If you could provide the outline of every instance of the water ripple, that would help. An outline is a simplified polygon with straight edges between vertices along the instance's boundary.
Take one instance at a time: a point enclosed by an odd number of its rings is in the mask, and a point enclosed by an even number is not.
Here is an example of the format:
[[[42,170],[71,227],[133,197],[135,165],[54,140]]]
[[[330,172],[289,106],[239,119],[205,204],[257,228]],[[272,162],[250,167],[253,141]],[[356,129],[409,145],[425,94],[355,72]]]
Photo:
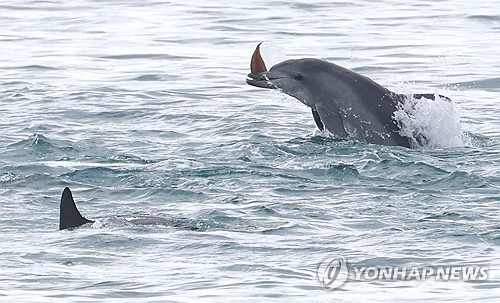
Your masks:
[[[312,301],[373,302],[373,294],[383,293],[385,301],[494,301],[498,296],[499,247],[500,155],[499,25],[498,4],[494,1],[335,1],[275,1],[266,5],[250,1],[61,1],[5,0],[0,4],[0,217],[1,301],[12,302],[125,301]],[[459,124],[464,146],[412,150],[336,138],[317,131],[310,110],[295,99],[245,84],[252,52],[260,40],[268,65],[290,58],[319,57],[363,74],[398,93],[438,93],[451,97],[454,107],[445,106],[435,115],[422,114],[421,119],[437,125],[438,140],[447,140],[439,128]],[[344,256],[349,266],[380,267],[487,265],[492,271],[487,281],[349,281],[334,291],[323,290],[315,275],[320,261],[333,256]],[[82,214],[97,223],[70,231],[57,231],[61,191],[68,185]]]

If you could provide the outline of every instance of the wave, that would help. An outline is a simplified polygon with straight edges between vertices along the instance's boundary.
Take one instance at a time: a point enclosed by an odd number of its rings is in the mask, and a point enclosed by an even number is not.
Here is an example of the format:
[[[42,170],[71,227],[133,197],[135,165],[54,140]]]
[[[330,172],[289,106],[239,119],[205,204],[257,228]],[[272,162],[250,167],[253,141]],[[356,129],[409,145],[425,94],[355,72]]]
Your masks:
[[[459,113],[455,103],[443,98],[436,94],[434,100],[424,98],[416,99],[412,95],[408,95],[406,101],[400,105],[398,110],[394,113],[394,117],[400,125],[401,129],[400,134],[410,138],[412,147],[417,148],[447,148],[460,147],[464,146]]]
[[[459,87],[457,88],[466,89],[479,89],[497,92],[500,91],[500,77],[496,77],[494,78],[490,78],[474,80],[470,81],[460,82],[450,84],[450,86]]]

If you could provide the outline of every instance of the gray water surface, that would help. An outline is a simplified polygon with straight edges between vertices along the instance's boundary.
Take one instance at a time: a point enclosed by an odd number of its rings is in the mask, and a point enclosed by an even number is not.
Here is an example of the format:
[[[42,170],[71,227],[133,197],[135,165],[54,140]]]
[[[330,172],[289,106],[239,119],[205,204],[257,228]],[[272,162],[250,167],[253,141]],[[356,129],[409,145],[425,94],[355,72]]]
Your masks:
[[[500,13],[498,1],[220,1],[4,1],[0,2],[0,273],[0,302],[129,302],[133,301],[264,302],[474,301],[497,302],[500,296],[500,134]],[[325,59],[363,74],[399,93],[442,93],[453,99],[460,118],[439,111],[436,119],[460,123],[463,141],[460,146],[411,150],[332,138],[317,131],[309,109],[290,97],[249,86],[244,82],[253,50],[260,41],[292,58],[311,57]],[[347,281],[340,289],[324,290],[316,277],[317,264],[329,256],[344,256],[351,266],[488,266],[490,275],[486,281]],[[93,226],[58,232],[60,194],[65,186],[69,186],[83,215],[97,221]],[[173,222],[173,226],[130,225],[117,216],[154,215]]]

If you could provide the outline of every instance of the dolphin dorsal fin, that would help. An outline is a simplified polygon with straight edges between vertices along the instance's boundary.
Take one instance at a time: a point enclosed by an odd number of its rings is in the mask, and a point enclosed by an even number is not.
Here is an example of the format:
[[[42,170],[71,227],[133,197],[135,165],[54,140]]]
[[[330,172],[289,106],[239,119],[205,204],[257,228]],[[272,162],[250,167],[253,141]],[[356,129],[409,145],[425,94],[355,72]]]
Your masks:
[[[261,56],[260,51],[260,46],[262,43],[262,42],[258,44],[253,54],[251,59],[251,63],[250,68],[252,73],[256,73],[263,72],[267,71],[264,61]]]
[[[94,222],[83,217],[78,210],[76,206],[70,189],[66,186],[62,194],[60,206],[60,217],[59,230],[77,227],[87,223],[91,223]]]

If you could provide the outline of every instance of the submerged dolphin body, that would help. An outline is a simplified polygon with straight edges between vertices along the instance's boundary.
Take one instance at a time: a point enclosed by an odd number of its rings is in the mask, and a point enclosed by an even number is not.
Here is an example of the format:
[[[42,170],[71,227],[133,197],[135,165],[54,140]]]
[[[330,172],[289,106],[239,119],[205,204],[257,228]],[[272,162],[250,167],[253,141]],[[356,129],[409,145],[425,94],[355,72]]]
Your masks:
[[[312,109],[313,118],[316,124],[321,131],[326,129],[335,135],[343,138],[352,137],[365,142],[377,144],[410,147],[415,140],[400,135],[400,125],[394,118],[394,114],[402,103],[407,99],[406,95],[393,93],[367,77],[332,63],[317,59],[308,58],[284,61],[275,65],[268,71],[260,54],[260,43],[252,56],[251,65],[251,72],[248,76],[246,82],[251,85],[263,88],[278,89],[300,101]],[[435,94],[417,94],[412,97],[416,99],[424,98],[435,100]],[[425,138],[416,138],[416,140],[425,140]],[[446,96],[439,97],[449,100]]]
[[[93,220],[89,220],[83,217],[78,210],[74,201],[71,190],[66,186],[62,194],[60,206],[60,213],[59,230],[70,229],[78,227],[88,223],[93,223]],[[123,220],[129,223],[137,225],[149,225],[176,226],[172,221],[165,218],[150,216],[140,216],[136,217],[132,217],[128,218],[123,217]]]

